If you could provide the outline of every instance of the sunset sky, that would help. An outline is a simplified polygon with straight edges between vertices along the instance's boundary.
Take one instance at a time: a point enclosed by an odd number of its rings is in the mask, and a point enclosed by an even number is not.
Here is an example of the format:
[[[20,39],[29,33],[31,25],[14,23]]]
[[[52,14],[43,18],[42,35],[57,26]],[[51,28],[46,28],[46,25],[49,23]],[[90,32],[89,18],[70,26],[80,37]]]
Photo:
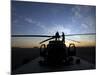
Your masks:
[[[66,34],[64,35],[71,34],[77,34],[92,33],[96,33],[96,7],[94,6],[78,5],[64,4],[44,3],[30,2],[12,1],[11,4],[11,34],[14,35],[19,35],[23,34],[30,35],[28,34],[33,35],[31,34],[36,35],[36,34],[39,35],[39,34],[41,35],[45,34],[46,35],[54,35],[57,31],[61,34],[63,32]],[[23,37],[25,38],[19,37],[12,37],[12,46],[17,47],[30,47],[39,46],[39,42],[47,38],[43,38],[37,37],[39,38],[33,37],[34,38],[29,38]],[[80,41],[80,43],[76,43],[75,42],[76,46],[95,46],[95,35],[82,35],[78,36],[66,36],[66,38],[72,39],[78,41]],[[68,46],[69,43],[73,43],[73,42],[66,39],[66,45]],[[48,43],[47,41],[46,43]]]

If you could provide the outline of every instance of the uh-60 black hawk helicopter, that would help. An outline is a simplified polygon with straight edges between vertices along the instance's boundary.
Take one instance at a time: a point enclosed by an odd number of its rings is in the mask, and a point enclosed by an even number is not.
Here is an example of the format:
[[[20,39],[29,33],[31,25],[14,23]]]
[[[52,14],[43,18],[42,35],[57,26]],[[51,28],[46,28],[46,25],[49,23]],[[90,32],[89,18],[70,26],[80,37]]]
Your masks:
[[[43,41],[39,43],[41,44],[40,48],[40,56],[41,58],[38,62],[41,64],[39,65],[53,66],[57,66],[70,65],[74,63],[78,64],[79,62],[80,64],[80,59],[77,58],[77,59],[73,57],[76,56],[76,48],[74,43],[70,43],[68,48],[67,46],[66,48],[65,41],[65,36],[69,36],[82,35],[95,35],[95,33],[91,33],[81,34],[73,34],[65,35],[63,31],[61,36],[60,34],[59,36],[59,34],[57,31],[56,34],[54,36],[42,35],[12,35],[12,37],[48,37],[50,38]],[[42,43],[47,42],[45,41],[49,41],[49,43],[48,45],[47,43],[47,47],[45,44]],[[78,41],[74,41],[76,40],[67,39],[78,43],[81,43]],[[51,41],[48,40],[50,40],[53,39],[55,39]]]

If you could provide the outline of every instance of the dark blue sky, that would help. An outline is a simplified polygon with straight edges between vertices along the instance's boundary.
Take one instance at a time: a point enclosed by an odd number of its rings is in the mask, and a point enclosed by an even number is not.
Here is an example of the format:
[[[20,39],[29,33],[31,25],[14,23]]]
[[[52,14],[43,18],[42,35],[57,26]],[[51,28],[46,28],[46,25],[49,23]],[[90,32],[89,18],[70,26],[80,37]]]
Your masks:
[[[63,32],[66,34],[70,34],[83,33],[95,33],[96,31],[96,7],[94,6],[79,5],[63,4],[57,4],[51,3],[53,4],[48,3],[44,3],[30,2],[12,1],[11,4],[11,13],[12,21],[11,19],[12,24],[11,26],[12,30],[12,34],[41,34],[41,35],[43,34],[54,35],[56,31]]]
[[[60,32],[64,31],[67,35],[68,32],[68,34],[75,33],[95,33],[95,25],[96,27],[95,19],[96,17],[95,12],[96,14],[95,9],[96,11],[95,6],[84,6],[74,5],[70,5],[64,4],[66,5],[60,4],[61,5],[57,4],[52,4],[42,3],[28,2],[12,1],[12,8],[11,6],[12,10],[12,34],[48,34],[48,33],[52,34],[52,32],[60,31]]]

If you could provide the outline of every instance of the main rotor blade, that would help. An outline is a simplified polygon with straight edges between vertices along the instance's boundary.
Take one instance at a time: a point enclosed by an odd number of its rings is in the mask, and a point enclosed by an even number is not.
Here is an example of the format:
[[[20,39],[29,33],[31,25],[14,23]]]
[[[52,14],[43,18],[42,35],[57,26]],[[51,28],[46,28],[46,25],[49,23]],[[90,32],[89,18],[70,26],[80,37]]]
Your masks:
[[[11,37],[51,37],[53,36],[43,35],[11,35]]]
[[[39,43],[41,44],[49,40],[54,39],[54,37],[52,37],[50,38],[45,40]]]
[[[66,38],[68,40],[79,43],[81,42],[74,40]]]
[[[83,35],[96,35],[96,33],[86,33],[82,34],[69,34],[64,36],[72,36]]]

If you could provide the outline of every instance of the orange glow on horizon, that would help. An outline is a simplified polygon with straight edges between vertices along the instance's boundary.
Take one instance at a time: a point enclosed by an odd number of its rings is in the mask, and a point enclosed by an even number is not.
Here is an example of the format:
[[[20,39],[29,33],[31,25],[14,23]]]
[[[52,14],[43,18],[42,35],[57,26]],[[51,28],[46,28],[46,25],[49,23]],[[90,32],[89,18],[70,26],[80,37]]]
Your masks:
[[[68,47],[70,43],[74,43],[76,47],[91,47],[96,46],[96,42],[94,41],[80,41],[80,43],[72,42],[68,41],[65,43],[67,47]]]
[[[94,41],[80,41],[80,43],[73,42],[69,41],[68,41],[66,42],[65,43],[67,47],[68,47],[70,43],[74,43],[76,47],[91,47],[96,46],[96,42]],[[39,48],[40,46],[41,45],[37,45],[33,44],[34,45],[29,44],[27,45],[22,45],[20,46],[16,45],[11,47],[25,48],[32,48],[36,47]],[[47,43],[46,44],[47,46]]]

